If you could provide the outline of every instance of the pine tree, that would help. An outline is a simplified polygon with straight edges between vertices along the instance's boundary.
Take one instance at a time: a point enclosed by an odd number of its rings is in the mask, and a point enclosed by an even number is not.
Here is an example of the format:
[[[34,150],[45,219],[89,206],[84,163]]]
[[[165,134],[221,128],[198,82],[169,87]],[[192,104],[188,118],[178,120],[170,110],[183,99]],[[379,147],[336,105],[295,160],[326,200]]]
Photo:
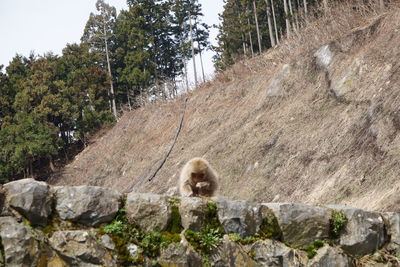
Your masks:
[[[220,16],[221,22],[219,26],[218,45],[215,49],[216,55],[214,58],[214,62],[217,70],[224,69],[231,64],[242,57],[242,55],[254,55],[254,50],[259,51],[272,47],[272,42],[270,37],[273,33],[268,27],[267,4],[265,0],[242,0],[238,1],[230,0],[226,0],[224,7],[224,12]],[[253,41],[253,36],[258,38],[256,42]]]
[[[91,13],[89,19],[86,24],[85,28],[84,33],[81,39],[82,42],[90,44],[91,48],[98,51],[103,53],[105,58],[104,63],[104,67],[107,68],[110,78],[109,80],[110,84],[110,94],[112,111],[116,119],[118,115],[116,105],[114,87],[113,81],[113,77],[111,69],[110,54],[110,50],[109,46],[110,41],[113,36],[113,31],[115,26],[116,14],[116,8],[107,4],[102,0],[97,0],[96,7],[98,14]]]
[[[201,4],[196,0],[173,0],[172,9],[173,14],[172,27],[172,31],[176,40],[179,45],[178,53],[178,57],[184,66],[185,70],[186,61],[192,58],[194,66],[195,66],[195,54],[201,54],[210,44],[208,40],[209,34],[209,26],[205,23],[201,22],[201,18],[203,14],[201,10]],[[196,66],[194,67],[195,73],[197,72]],[[195,74],[195,81],[197,79],[197,75]],[[186,69],[184,73],[187,73]],[[197,45],[194,43],[197,42]],[[204,81],[204,74],[203,79]]]

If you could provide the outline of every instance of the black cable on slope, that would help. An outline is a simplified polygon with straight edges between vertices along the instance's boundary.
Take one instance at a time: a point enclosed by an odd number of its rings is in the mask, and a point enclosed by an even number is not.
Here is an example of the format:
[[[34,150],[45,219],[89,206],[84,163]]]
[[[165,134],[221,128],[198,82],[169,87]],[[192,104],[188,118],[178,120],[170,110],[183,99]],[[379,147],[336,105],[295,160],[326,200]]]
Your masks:
[[[181,117],[179,125],[177,129],[177,131],[172,144],[157,168],[154,172],[153,174],[148,177],[148,181],[152,181],[152,180],[157,174],[163,166],[166,161],[168,157],[172,151],[175,144],[182,128],[184,117],[186,109],[186,105],[188,100],[188,98],[186,98],[184,104],[184,108]]]

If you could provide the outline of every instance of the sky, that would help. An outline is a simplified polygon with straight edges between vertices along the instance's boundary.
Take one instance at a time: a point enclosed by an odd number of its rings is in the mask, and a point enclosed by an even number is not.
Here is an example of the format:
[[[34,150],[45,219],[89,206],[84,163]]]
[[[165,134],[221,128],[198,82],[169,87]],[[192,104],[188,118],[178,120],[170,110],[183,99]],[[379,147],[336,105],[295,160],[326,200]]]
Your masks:
[[[17,53],[21,55],[28,56],[32,50],[36,54],[42,55],[47,52],[52,52],[59,55],[67,43],[79,43],[87,20],[91,12],[96,12],[95,5],[96,0],[0,0],[0,65],[7,66],[11,60]],[[203,21],[210,25],[219,24],[218,13],[221,13],[223,9],[223,0],[198,0],[202,4],[204,16]],[[211,77],[214,70],[212,62],[212,52],[207,52],[203,57],[204,65],[206,76]],[[116,8],[118,12],[122,9],[127,9],[126,0],[105,0],[105,2]],[[212,29],[210,33],[210,40],[213,44],[217,44],[215,40],[218,30]],[[190,67],[189,74],[190,80],[193,81],[193,64],[191,60],[188,66]],[[200,69],[200,65],[198,57],[196,57],[197,69]],[[198,78],[202,71],[198,71]]]

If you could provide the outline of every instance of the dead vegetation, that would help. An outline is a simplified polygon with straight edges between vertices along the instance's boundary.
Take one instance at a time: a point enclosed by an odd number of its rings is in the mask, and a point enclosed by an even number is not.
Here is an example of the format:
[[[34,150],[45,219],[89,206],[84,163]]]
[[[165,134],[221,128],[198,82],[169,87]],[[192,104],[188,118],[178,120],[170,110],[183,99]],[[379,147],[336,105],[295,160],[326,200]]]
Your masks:
[[[188,159],[197,156],[205,157],[220,174],[221,194],[240,199],[251,199],[259,201],[285,201],[318,204],[330,203],[345,204],[372,210],[388,209],[399,211],[400,195],[400,64],[400,9],[398,4],[392,3],[384,11],[375,6],[365,7],[355,6],[348,3],[333,8],[324,17],[310,19],[307,26],[279,46],[255,58],[239,62],[229,70],[220,74],[210,83],[187,95],[169,101],[150,104],[145,107],[124,114],[116,126],[79,154],[73,162],[51,179],[51,183],[74,185],[82,184],[99,185],[127,191],[164,193],[177,184],[179,170]],[[183,127],[173,151],[156,177],[150,183],[146,178],[163,157],[173,140],[183,107],[185,97],[189,97]],[[316,53],[325,44],[331,55],[325,67],[317,64]]]

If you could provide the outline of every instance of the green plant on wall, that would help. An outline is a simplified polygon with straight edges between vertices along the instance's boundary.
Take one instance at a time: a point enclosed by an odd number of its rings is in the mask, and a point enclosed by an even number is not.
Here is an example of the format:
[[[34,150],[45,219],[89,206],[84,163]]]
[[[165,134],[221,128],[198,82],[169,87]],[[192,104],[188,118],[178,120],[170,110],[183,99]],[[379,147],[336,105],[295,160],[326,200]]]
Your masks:
[[[307,252],[307,254],[308,258],[312,258],[317,254],[317,250],[322,247],[324,246],[324,241],[320,240],[317,240],[313,242],[314,243],[304,248],[302,248],[300,249]]]
[[[204,213],[204,222],[200,232],[196,232],[191,230],[185,230],[184,235],[186,239],[196,251],[200,252],[203,256],[208,254],[221,243],[224,234],[224,230],[221,224],[218,219],[217,210],[217,205],[213,202],[208,202],[206,209]]]
[[[347,219],[343,213],[343,212],[335,210],[334,209],[332,213],[331,224],[331,235],[333,238],[337,238],[339,237],[341,232],[344,228],[347,222]]]
[[[178,230],[181,228],[180,223],[173,226],[170,225],[175,223],[174,222],[173,218],[168,227],[169,230],[174,229],[178,232],[171,233],[170,231],[162,232],[158,232],[156,231],[148,233],[144,233],[134,225],[129,222],[126,216],[125,209],[120,209],[115,218],[111,223],[100,228],[100,233],[104,234],[109,234],[112,238],[116,246],[118,253],[118,262],[123,266],[127,266],[144,264],[144,257],[154,258],[159,256],[161,248],[167,246],[172,243],[176,243],[181,241],[181,240]],[[139,246],[140,253],[135,257],[131,256],[127,247],[130,243]],[[180,220],[179,211],[175,216]]]
[[[195,232],[191,230],[186,230],[184,233],[186,240],[192,245],[194,249],[204,254],[208,254],[215,248],[219,245],[222,239],[222,233],[217,229],[205,229],[200,232]]]
[[[282,232],[279,225],[277,218],[274,216],[272,212],[266,212],[262,221],[262,223],[260,227],[259,234],[262,238],[271,238],[277,240],[282,241]]]

